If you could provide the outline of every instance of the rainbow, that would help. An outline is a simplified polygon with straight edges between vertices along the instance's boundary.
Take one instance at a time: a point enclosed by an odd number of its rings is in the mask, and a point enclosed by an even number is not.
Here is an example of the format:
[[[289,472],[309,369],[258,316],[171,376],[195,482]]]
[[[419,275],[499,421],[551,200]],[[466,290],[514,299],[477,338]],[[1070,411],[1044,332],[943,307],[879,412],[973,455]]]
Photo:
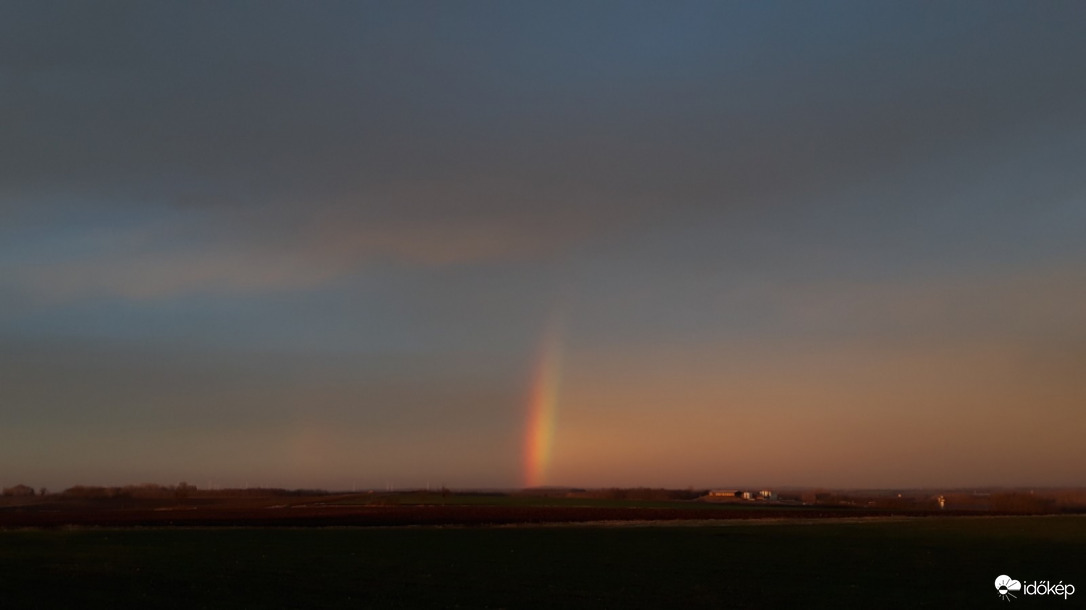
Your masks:
[[[556,407],[560,382],[561,367],[562,339],[561,325],[557,314],[548,325],[541,340],[538,354],[533,370],[528,401],[524,445],[524,487],[534,487],[544,484],[550,460],[555,426]]]

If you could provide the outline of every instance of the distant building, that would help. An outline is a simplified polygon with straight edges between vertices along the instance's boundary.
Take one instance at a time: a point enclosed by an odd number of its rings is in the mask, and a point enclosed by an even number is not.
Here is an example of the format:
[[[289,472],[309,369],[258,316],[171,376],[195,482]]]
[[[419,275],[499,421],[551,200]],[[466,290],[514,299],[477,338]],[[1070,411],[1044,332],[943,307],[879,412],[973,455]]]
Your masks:
[[[711,490],[708,495],[715,498],[722,498],[729,497],[733,498],[737,497],[741,497],[742,492],[740,490],[730,489],[721,489],[717,490]]]
[[[707,497],[711,499],[737,499],[750,501],[759,500],[770,500],[774,501],[778,499],[777,494],[769,490],[754,491],[733,489],[717,489],[709,491]]]

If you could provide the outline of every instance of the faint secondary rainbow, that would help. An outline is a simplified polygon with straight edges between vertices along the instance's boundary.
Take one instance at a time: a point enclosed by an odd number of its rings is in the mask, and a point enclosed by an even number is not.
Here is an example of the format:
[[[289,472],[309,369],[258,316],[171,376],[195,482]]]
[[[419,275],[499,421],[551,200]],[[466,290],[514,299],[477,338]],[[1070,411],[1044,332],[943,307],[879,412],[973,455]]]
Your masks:
[[[562,333],[559,319],[557,315],[544,332],[533,369],[528,403],[524,445],[524,487],[532,487],[544,484],[550,462],[555,425],[556,410],[561,372]]]

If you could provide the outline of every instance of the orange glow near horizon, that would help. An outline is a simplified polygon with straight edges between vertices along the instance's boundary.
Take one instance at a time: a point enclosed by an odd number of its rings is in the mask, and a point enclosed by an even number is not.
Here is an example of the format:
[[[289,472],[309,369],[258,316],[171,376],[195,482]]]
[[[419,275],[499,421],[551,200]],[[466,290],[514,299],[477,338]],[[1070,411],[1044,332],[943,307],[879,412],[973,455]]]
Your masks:
[[[524,443],[524,469],[523,480],[526,488],[545,484],[547,471],[550,461],[555,428],[556,407],[560,382],[561,366],[561,335],[560,324],[553,322],[547,328],[542,338],[538,356],[533,371],[528,404]]]

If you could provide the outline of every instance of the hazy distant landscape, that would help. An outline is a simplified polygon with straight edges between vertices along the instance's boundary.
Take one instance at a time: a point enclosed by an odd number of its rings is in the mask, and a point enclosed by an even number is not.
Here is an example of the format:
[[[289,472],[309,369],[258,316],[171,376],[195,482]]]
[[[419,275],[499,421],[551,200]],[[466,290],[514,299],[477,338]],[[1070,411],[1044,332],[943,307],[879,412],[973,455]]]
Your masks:
[[[1086,514],[1086,489],[1005,490],[828,490],[798,489],[774,492],[774,499],[744,499],[740,496],[721,497],[718,490],[676,490],[643,488],[575,489],[551,488],[510,491],[417,490],[348,492],[272,489],[201,489],[184,483],[172,486],[152,484],[117,487],[76,486],[59,493],[31,494],[29,485],[5,488],[0,500],[0,527],[131,526],[478,526],[605,522],[619,523],[753,519],[811,519]]]
[[[5,498],[0,506],[0,573],[4,574],[5,600],[16,606],[145,605],[167,608],[210,607],[365,607],[576,608],[621,607],[756,608],[801,603],[806,607],[982,607],[997,601],[989,580],[1007,571],[1061,574],[1078,563],[1086,538],[1086,506],[1081,489],[1039,495],[1051,501],[1036,505],[1015,504],[1013,509],[937,510],[892,495],[839,491],[810,506],[799,501],[761,502],[707,502],[696,499],[668,499],[691,491],[634,489],[508,492],[404,491],[331,494],[317,491],[172,489],[144,486],[127,488],[82,488],[36,498]],[[898,501],[898,507],[860,507],[858,500],[875,496]],[[993,490],[968,494],[1014,499],[1022,492]]]

